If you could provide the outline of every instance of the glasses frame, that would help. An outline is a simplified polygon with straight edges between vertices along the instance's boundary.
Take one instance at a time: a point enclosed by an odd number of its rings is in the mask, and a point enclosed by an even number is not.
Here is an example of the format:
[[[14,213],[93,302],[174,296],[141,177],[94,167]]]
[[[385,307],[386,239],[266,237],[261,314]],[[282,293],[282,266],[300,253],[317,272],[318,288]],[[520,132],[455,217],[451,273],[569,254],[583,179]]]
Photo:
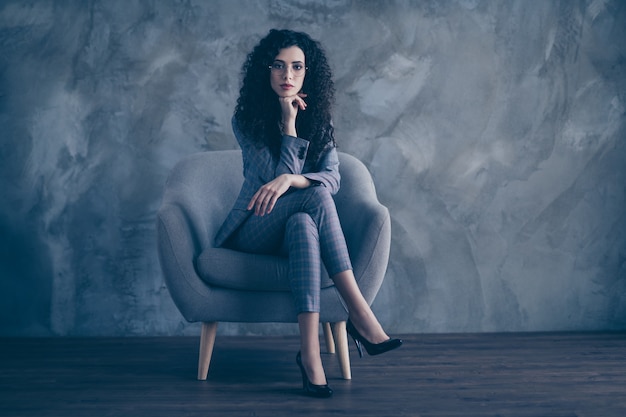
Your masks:
[[[294,68],[293,69],[293,64],[281,64],[285,66],[284,67],[283,69],[279,69],[275,68],[275,63],[273,63],[268,66],[268,68],[272,74],[276,74],[280,75],[285,74],[288,70],[290,67],[294,77],[302,77],[306,75],[306,73],[309,69],[309,67],[305,66],[303,66],[302,73],[298,74]]]

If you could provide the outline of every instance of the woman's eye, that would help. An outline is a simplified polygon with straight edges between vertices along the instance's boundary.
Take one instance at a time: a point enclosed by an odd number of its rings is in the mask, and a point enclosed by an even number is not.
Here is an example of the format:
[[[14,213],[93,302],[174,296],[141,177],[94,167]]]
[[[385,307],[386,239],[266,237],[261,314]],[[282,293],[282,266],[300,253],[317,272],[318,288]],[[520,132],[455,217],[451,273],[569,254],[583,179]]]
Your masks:
[[[278,70],[283,70],[284,68],[284,64],[280,63],[274,63],[272,66],[273,69]]]
[[[295,64],[294,66],[293,64],[293,68],[295,71],[299,71],[303,69],[303,65],[299,64]]]

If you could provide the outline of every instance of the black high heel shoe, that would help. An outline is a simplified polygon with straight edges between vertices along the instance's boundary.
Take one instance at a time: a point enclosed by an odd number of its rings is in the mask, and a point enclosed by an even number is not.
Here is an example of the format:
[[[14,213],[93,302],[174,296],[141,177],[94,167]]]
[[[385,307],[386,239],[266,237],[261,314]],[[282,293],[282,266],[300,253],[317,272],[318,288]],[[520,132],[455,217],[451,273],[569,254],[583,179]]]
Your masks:
[[[370,342],[361,335],[356,329],[350,320],[348,320],[346,326],[347,332],[353,339],[356,345],[360,357],[363,357],[362,347],[364,347],[368,354],[372,356],[381,354],[397,348],[401,346],[403,342],[401,339],[389,339],[383,342],[376,344]]]
[[[296,361],[301,371],[303,384],[303,389],[306,395],[319,398],[327,398],[332,396],[333,392],[331,388],[327,384],[323,385],[318,385],[312,384],[308,378],[301,359],[301,352],[297,352]]]

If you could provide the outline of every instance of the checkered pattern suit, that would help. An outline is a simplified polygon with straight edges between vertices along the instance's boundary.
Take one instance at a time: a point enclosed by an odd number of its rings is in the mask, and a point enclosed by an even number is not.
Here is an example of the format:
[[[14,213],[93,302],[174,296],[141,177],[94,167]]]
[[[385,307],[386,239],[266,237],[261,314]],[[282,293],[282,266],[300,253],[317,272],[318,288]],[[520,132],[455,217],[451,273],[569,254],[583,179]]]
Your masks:
[[[352,269],[345,240],[332,197],[339,189],[340,181],[338,156],[335,147],[328,147],[322,154],[318,163],[314,165],[306,161],[309,143],[304,139],[283,135],[279,159],[274,157],[267,147],[259,147],[246,138],[233,120],[233,130],[242,150],[244,173],[244,181],[237,200],[215,238],[216,246],[227,246],[237,250],[254,253],[281,254],[289,256],[289,273],[297,312],[319,312],[319,295],[321,283],[321,261],[331,276],[348,269]],[[279,198],[272,212],[264,216],[254,216],[247,206],[252,197],[260,187],[283,173],[302,174],[316,185],[303,190],[292,189]]]

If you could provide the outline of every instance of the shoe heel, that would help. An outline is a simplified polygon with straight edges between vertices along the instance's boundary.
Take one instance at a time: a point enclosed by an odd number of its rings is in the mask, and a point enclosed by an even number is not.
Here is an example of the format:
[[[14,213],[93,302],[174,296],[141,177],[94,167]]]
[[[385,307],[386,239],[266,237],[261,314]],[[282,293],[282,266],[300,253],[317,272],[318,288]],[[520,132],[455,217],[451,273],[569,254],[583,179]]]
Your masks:
[[[301,352],[298,352],[296,358],[296,362],[300,369],[302,377],[303,385],[303,389],[306,395],[313,397],[320,398],[327,398],[332,396],[333,392],[331,388],[327,384],[323,385],[316,385],[311,383],[307,375],[301,360]]]
[[[362,343],[358,340],[352,336],[352,338],[354,342],[358,352],[360,358],[364,357],[363,356],[363,352]]]
[[[348,320],[346,326],[347,332],[355,341],[360,357],[363,357],[362,348],[363,346],[369,355],[378,355],[400,347],[404,342],[400,339],[389,339],[383,342],[375,344],[370,342],[361,335],[356,329],[350,320]]]

